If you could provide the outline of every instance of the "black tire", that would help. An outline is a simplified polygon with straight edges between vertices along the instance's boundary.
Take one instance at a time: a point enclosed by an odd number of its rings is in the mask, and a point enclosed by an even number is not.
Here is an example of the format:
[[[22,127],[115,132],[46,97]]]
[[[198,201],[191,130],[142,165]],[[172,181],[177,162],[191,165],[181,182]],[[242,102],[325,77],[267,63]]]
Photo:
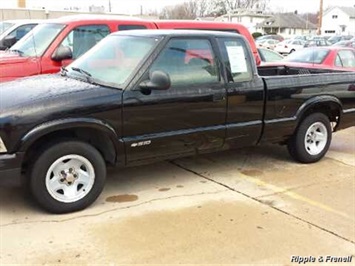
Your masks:
[[[315,113],[306,117],[299,125],[294,134],[288,142],[288,150],[291,156],[297,161],[304,163],[311,163],[319,161],[325,155],[329,148],[331,142],[332,136],[332,131],[329,119],[327,116],[322,113]],[[306,143],[307,132],[307,131],[312,129],[312,125],[319,125],[320,128],[324,128],[327,134],[325,140],[321,143],[319,140],[317,148],[317,140],[311,139],[307,142],[310,145],[315,145],[315,150],[310,150]],[[308,138],[312,138],[311,136]]]
[[[65,141],[49,146],[42,151],[35,160],[30,170],[30,187],[32,194],[41,207],[52,213],[67,213],[77,211],[85,208],[90,205],[95,201],[102,191],[105,183],[106,175],[106,167],[104,159],[98,151],[92,146],[84,142],[76,141]],[[48,174],[54,180],[61,180],[55,182],[65,187],[62,189],[54,190],[47,187],[48,178],[47,173],[53,173],[56,171],[51,169],[57,163],[63,165],[72,159],[68,159],[64,160],[65,156],[76,156],[80,160],[73,159],[79,162],[83,157],[86,161],[92,175],[88,174],[87,166],[84,164],[75,170],[75,167],[69,169],[66,175],[62,170],[58,176],[63,177],[62,174],[66,176],[71,175],[71,179],[75,176],[79,178],[83,174],[79,174],[80,171],[84,172],[87,179],[90,180],[90,186],[86,187],[80,183],[79,179],[75,181],[69,180],[72,184],[77,194],[81,193],[78,197],[83,197],[69,202],[65,202],[54,197],[61,197],[59,192],[63,191],[63,199],[64,197],[66,188],[70,186],[65,178],[65,184],[61,184],[63,179],[57,178],[55,174]]]

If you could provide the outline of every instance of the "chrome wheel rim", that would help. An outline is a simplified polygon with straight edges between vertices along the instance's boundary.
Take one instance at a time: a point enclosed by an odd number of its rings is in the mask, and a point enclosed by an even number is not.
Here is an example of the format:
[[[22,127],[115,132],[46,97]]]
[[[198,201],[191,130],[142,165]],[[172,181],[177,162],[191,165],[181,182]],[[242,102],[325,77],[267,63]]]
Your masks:
[[[85,197],[91,190],[94,184],[95,178],[95,173],[94,168],[90,161],[83,157],[79,155],[66,155],[56,160],[50,167],[47,172],[46,177],[46,186],[47,190],[52,197],[56,200],[60,202],[67,203],[72,203],[77,201]]]
[[[305,147],[307,152],[311,155],[317,155],[321,153],[324,149],[327,143],[328,135],[327,129],[325,125],[323,123],[317,122],[313,124],[308,128],[308,129],[305,136]]]

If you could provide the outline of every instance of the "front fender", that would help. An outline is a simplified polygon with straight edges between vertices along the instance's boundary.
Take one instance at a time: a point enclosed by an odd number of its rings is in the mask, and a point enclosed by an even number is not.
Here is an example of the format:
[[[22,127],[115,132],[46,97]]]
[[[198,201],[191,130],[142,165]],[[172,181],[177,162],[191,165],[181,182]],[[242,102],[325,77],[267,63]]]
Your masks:
[[[118,154],[119,145],[119,138],[116,132],[113,127],[101,120],[93,118],[68,118],[66,119],[61,119],[48,122],[38,125],[25,134],[17,145],[16,149],[24,152],[37,140],[46,135],[57,131],[70,129],[75,128],[86,128],[95,129],[108,135],[115,147],[116,154]]]

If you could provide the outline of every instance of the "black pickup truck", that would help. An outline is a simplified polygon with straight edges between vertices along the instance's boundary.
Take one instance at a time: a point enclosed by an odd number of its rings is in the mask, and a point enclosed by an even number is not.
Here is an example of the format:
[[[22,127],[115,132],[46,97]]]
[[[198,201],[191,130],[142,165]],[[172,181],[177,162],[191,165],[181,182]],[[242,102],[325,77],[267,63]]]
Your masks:
[[[103,189],[107,165],[127,166],[232,148],[237,148],[266,142],[286,145],[292,157],[300,162],[311,163],[320,160],[328,150],[333,131],[355,125],[355,73],[333,73],[301,74],[294,69],[260,69],[267,77],[260,77],[246,39],[238,34],[203,31],[186,31],[139,30],[113,33],[59,74],[32,77],[1,84],[0,91],[0,179],[3,186],[28,181],[33,195],[42,207],[51,212],[62,213],[83,209],[95,201]],[[61,57],[70,56],[71,51],[63,49]]]

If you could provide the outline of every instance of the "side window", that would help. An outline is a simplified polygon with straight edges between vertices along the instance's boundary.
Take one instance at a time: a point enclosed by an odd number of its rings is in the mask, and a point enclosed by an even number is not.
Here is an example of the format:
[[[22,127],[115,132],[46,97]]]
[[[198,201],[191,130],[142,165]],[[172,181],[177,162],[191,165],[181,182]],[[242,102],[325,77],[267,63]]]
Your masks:
[[[339,56],[343,65],[343,67],[355,67],[355,55],[353,51],[349,50],[343,50],[338,52],[338,56]]]
[[[248,81],[252,79],[252,70],[250,64],[252,60],[249,54],[247,47],[245,43],[242,39],[223,39],[218,40],[222,54],[222,58],[227,69],[228,82],[241,82]]]
[[[218,69],[212,47],[210,41],[206,39],[171,39],[151,67],[150,71],[161,70],[169,74],[173,86],[186,85],[194,85],[216,83],[220,81]]]
[[[148,28],[144,25],[119,25],[118,28],[119,31],[130,30],[145,29],[146,29]]]
[[[34,28],[37,24],[30,24],[26,25],[23,25],[19,27],[10,33],[9,36],[17,38],[16,39],[16,41],[20,40],[21,38]]]
[[[71,31],[63,41],[61,45],[70,47],[72,51],[73,55],[73,60],[79,57],[93,47],[93,46],[110,33],[109,28],[105,25],[90,25],[88,26],[81,26],[76,28]]]

